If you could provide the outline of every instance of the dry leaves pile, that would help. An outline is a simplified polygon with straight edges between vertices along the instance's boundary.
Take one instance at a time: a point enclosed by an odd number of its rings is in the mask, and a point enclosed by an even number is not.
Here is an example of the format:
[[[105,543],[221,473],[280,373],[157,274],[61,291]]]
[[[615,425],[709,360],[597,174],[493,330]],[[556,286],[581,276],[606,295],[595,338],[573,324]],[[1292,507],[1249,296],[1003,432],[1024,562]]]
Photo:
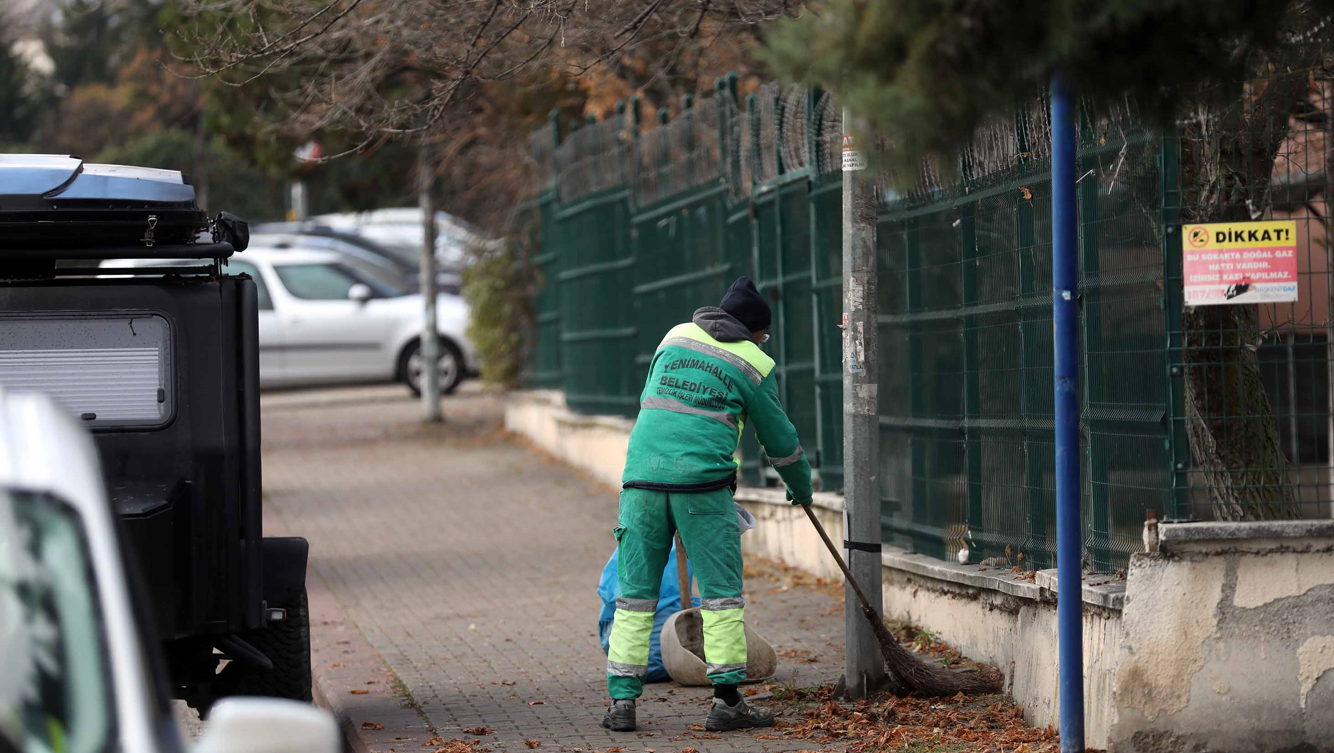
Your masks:
[[[385,728],[382,724],[371,721],[366,721],[361,724],[361,730],[374,731],[381,731]]]
[[[967,750],[971,753],[1012,753],[1018,749],[1031,753],[1059,750],[1059,736],[1053,728],[1037,729],[1025,725],[1021,709],[1005,696],[957,696],[947,699],[901,698],[889,696],[870,701],[842,704],[832,701],[832,689],[825,688],[813,694],[822,704],[804,713],[801,721],[781,722],[776,727],[785,737],[811,740],[822,744],[837,743],[851,753],[905,749],[948,749]]]
[[[491,728],[483,726],[474,726],[470,727],[465,727],[462,731],[468,734],[481,736],[494,734],[494,730]]]
[[[434,737],[423,743],[423,747],[435,748],[434,753],[490,753],[490,748],[478,747],[479,740],[468,741],[453,739],[446,741],[440,737]]]

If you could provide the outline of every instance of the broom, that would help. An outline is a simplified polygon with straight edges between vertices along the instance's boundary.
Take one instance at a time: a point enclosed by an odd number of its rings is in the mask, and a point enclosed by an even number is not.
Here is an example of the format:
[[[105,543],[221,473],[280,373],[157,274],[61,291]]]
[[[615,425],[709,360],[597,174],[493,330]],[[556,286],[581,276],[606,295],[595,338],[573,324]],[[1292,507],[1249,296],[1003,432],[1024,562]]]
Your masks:
[[[994,693],[1000,691],[998,678],[980,673],[963,673],[952,671],[942,666],[923,662],[893,637],[848,568],[842,556],[831,540],[809,505],[803,505],[804,510],[837,563],[859,600],[863,614],[871,624],[888,671],[892,677],[904,690],[917,692],[925,696],[952,696],[962,692],[968,694]]]

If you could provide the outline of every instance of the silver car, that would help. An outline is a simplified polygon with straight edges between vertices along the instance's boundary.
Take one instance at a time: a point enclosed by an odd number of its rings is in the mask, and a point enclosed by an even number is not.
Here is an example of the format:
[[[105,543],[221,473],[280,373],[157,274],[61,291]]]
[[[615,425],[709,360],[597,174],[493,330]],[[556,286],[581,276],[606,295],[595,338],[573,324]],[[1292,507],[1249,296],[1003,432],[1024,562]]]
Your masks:
[[[259,305],[260,383],[263,388],[397,381],[405,383],[415,394],[420,394],[424,365],[420,350],[423,309],[423,298],[356,269],[337,253],[316,250],[251,247],[229,259],[224,271],[229,274],[247,273],[256,281]],[[439,382],[442,395],[454,391],[465,377],[477,371],[476,351],[467,335],[469,308],[460,296],[444,294],[437,296],[437,329],[440,345]],[[107,260],[102,267],[160,266],[160,260]]]

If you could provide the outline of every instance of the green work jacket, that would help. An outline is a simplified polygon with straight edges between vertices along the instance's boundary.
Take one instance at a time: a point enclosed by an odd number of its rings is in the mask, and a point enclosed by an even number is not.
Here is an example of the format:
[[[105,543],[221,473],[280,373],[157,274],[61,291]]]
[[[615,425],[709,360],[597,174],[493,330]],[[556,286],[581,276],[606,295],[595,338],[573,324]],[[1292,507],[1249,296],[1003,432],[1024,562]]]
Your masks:
[[[735,453],[746,421],[753,423],[759,442],[796,501],[810,500],[812,493],[811,471],[795,429],[781,407],[773,373],[774,361],[757,346],[744,326],[720,308],[706,307],[697,311],[690,323],[678,325],[668,332],[655,353],[641,398],[641,409],[630,438],[623,481],[627,487],[682,489],[720,488],[731,482],[739,466]]]

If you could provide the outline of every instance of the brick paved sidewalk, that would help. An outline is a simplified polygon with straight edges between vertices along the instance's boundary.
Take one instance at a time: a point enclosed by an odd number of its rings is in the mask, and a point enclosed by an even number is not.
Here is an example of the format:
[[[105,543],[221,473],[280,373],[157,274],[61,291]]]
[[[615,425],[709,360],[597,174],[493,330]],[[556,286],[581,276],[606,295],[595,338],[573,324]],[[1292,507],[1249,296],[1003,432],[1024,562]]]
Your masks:
[[[605,702],[604,658],[596,636],[598,575],[614,548],[615,492],[511,442],[501,433],[499,401],[475,392],[445,401],[447,424],[430,428],[417,421],[421,409],[398,388],[321,391],[309,399],[280,396],[264,402],[264,486],[273,527],[310,539],[312,572],[326,585],[331,607],[353,624],[321,618],[312,594],[316,672],[326,693],[348,693],[353,724],[385,725],[362,738],[368,750],[422,751],[433,729],[442,739],[478,740],[493,750],[526,750],[525,740],[538,740],[543,750],[602,751],[618,746],[628,751],[780,751],[811,747],[811,742],[759,739],[747,732],[714,738],[688,728],[704,720],[708,690],[651,684],[640,706],[641,733],[613,734],[598,726]],[[835,599],[808,589],[780,589],[772,581],[748,580],[748,620],[783,653],[778,681],[803,686],[835,681],[841,666],[842,619]],[[494,730],[484,735],[463,733],[470,726]]]

